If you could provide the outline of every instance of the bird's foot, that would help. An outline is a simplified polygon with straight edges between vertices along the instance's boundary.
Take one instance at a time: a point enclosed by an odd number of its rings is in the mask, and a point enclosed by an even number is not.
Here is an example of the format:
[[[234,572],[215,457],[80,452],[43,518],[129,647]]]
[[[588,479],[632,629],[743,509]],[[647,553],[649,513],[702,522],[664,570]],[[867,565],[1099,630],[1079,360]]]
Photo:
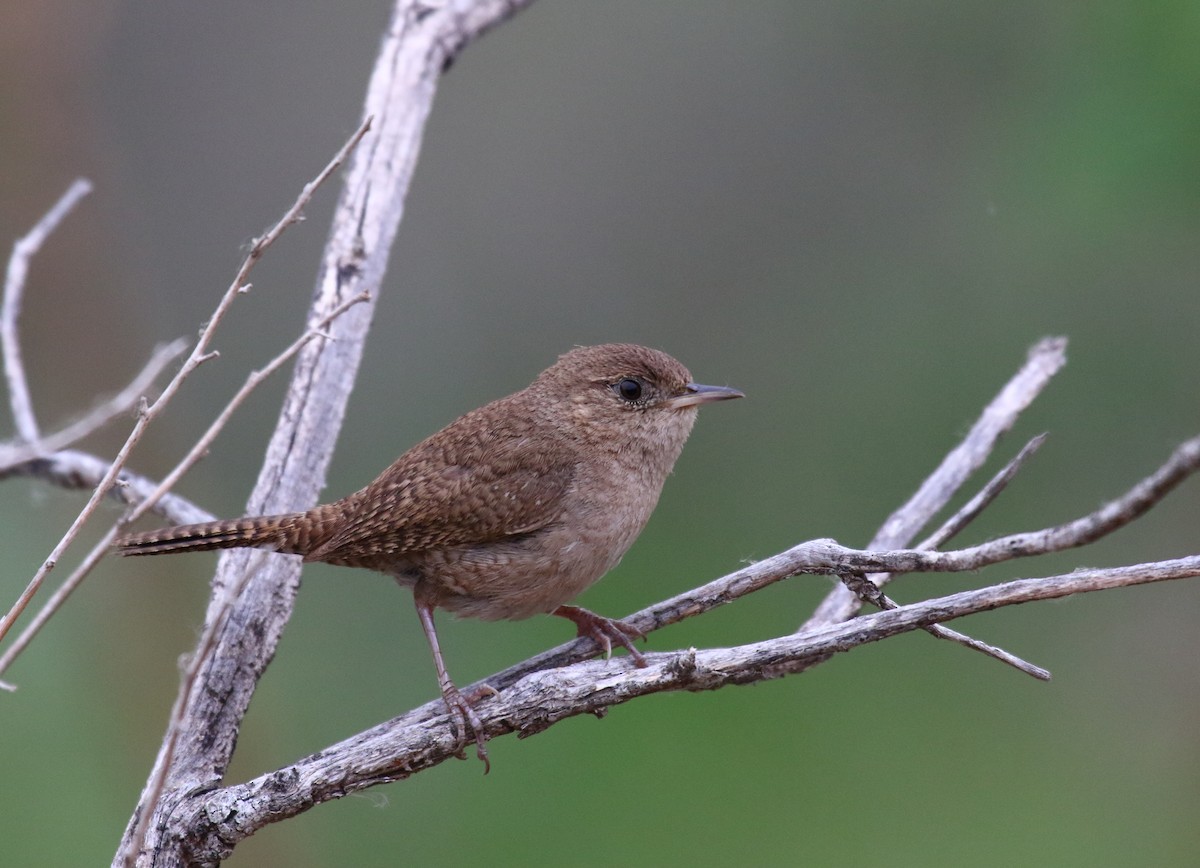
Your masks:
[[[449,711],[456,736],[462,748],[466,748],[468,737],[473,736],[477,751],[477,756],[485,765],[485,775],[491,770],[486,745],[487,738],[482,721],[467,697],[452,684],[442,686],[442,694]],[[463,752],[459,751],[459,756],[465,758]]]
[[[477,684],[465,689],[462,693],[467,702],[473,705],[485,699],[500,695],[500,692],[485,681],[482,681]]]
[[[603,651],[606,659],[611,656],[612,646],[614,642],[626,649],[637,667],[644,668],[647,664],[645,658],[636,648],[633,643],[634,638],[646,639],[645,634],[634,626],[622,621],[601,616],[580,607],[563,605],[556,608],[551,614],[569,619],[576,624],[579,637],[591,638]]]

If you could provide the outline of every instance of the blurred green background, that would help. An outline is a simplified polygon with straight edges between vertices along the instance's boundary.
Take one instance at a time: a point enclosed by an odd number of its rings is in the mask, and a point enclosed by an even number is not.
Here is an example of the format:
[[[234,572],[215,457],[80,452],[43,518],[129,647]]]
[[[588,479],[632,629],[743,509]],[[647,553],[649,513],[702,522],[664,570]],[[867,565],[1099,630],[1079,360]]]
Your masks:
[[[1196,431],[1200,312],[1200,6],[1193,2],[609,2],[541,2],[470,49],[443,81],[327,495],[357,489],[405,448],[467,409],[520,387],[570,345],[611,340],[643,341],[679,356],[700,380],[738,385],[749,399],[706,410],[647,531],[619,568],[582,601],[616,617],[812,536],[861,545],[930,470],[1043,334],[1068,334],[1070,364],[1005,442],[992,470],[1034,432],[1051,431],[1048,445],[964,542],[1071,519],[1120,492]],[[955,625],[1052,669],[1049,686],[921,633],[858,650],[801,677],[712,694],[658,697],[491,746],[494,772],[461,762],[321,807],[245,841],[230,866],[742,864],[1149,866],[1190,864],[1200,845],[1199,585],[1193,581],[993,612]],[[0,7],[0,239],[20,236],[80,173],[97,187],[34,263],[21,331],[41,422],[50,429],[128,381],[158,341],[193,334],[233,275],[246,242],[276,217],[355,126],[387,3],[47,2]],[[5,865],[106,865],[149,769],[176,687],[176,663],[199,631],[212,556],[105,564],[8,674],[22,689],[1,697],[0,837]],[[310,566],[294,618],[245,721],[231,780],[267,771],[435,696],[434,673],[408,598],[379,575]],[[245,376],[298,333],[334,198],[329,188],[266,261],[217,342],[222,359],[204,366],[132,462],[151,476],[168,469]],[[1146,519],[1088,550],[963,576],[909,578],[894,588],[901,601],[1021,576],[1194,553],[1200,484],[1192,481]],[[1,601],[7,607],[83,502],[81,495],[10,480],[0,497]],[[650,638],[651,650],[750,642],[795,628],[827,589],[827,579],[801,578]],[[238,515],[256,474],[284,378],[243,411],[180,492],[220,515]],[[511,625],[444,621],[449,667],[462,684],[568,638],[570,626],[545,617]],[[125,425],[86,445],[111,455]]]

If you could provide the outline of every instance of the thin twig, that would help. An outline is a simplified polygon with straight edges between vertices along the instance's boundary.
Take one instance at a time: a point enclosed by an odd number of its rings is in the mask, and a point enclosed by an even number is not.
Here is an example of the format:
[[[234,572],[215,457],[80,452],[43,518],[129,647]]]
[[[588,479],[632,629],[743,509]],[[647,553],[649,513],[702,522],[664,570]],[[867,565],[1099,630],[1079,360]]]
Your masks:
[[[0,673],[5,672],[27,647],[50,619],[61,607],[82,582],[94,569],[107,553],[116,534],[116,528],[110,528],[92,548],[72,572],[45,602],[37,613],[0,656]]]
[[[108,552],[120,528],[152,510],[157,503],[208,450],[235,411],[263,381],[294,357],[310,341],[318,337],[325,338],[324,330],[331,322],[353,306],[368,300],[366,293],[361,293],[339,306],[315,327],[309,329],[261,369],[250,373],[241,387],[209,427],[172,471],[137,503],[120,522],[106,531],[76,568],[43,605],[37,614],[0,657],[0,673],[4,673]]]
[[[1066,362],[1066,337],[1050,337],[1040,341],[1029,350],[1026,363],[988,405],[961,443],[953,449],[906,503],[892,514],[872,540],[868,548],[898,548],[908,544],[920,528],[945,506],[953,495],[989,458],[998,439],[1011,428],[1019,416],[1045,388]]]
[[[1052,673],[1045,668],[1025,660],[1006,650],[939,624],[931,624],[923,627],[925,631],[937,638],[951,641],[995,659],[1038,680],[1049,682],[1052,678]],[[893,601],[893,608],[898,606]]]
[[[921,628],[937,638],[948,640],[991,657],[1039,680],[1050,681],[1052,676],[1050,672],[1005,650],[959,632],[940,624],[930,624]],[[844,572],[838,574],[839,579],[858,597],[880,609],[887,610],[898,609],[899,605],[882,591],[870,578],[860,573]]]
[[[217,305],[211,318],[201,332],[196,344],[180,370],[166,386],[158,398],[143,409],[121,449],[87,503],[23,591],[14,605],[0,622],[0,641],[4,637],[40,588],[44,580],[114,483],[133,449],[140,440],[150,422],[166,407],[195,368],[211,357],[209,349],[217,328],[237,297],[244,291],[249,274],[265,249],[289,227],[299,221],[319,182],[329,177],[343,162],[353,147],[359,142],[371,125],[369,117],[356,131],[312,183],[308,184],[279,221],[261,237],[255,240],[231,284]]]
[[[178,339],[169,344],[156,347],[150,359],[134,379],[117,394],[98,405],[83,417],[60,430],[40,438],[36,443],[0,444],[0,475],[15,466],[61,450],[82,439],[102,427],[117,416],[127,412],[136,404],[151,386],[163,369],[187,349],[185,340]]]
[[[268,247],[272,245],[289,227],[302,219],[303,212],[317,190],[336,171],[343,165],[349,155],[370,129],[373,121],[373,117],[367,117],[360,125],[329,162],[312,180],[305,184],[294,203],[268,231],[252,242],[250,250],[234,282],[235,285],[242,285],[254,265]]]
[[[168,492],[191,467],[205,455],[236,410],[240,407],[259,385],[290,360],[308,343],[317,338],[329,338],[325,331],[332,322],[354,306],[369,301],[369,294],[362,292],[339,305],[313,327],[308,329],[261,369],[250,372],[243,384],[185,456],[163,479],[156,488],[122,520],[122,525],[132,522],[151,509],[162,495]]]
[[[15,242],[6,273],[3,303],[0,307],[0,340],[3,344],[3,359],[17,436],[28,444],[34,444],[39,440],[40,434],[33,408],[17,336],[17,326],[29,264],[46,240],[81,199],[92,191],[92,183],[86,179],[77,178],[57,202],[26,235]]]
[[[1043,433],[1031,438],[1011,461],[991,478],[985,486],[932,534],[914,547],[925,550],[938,549],[964,529],[972,521],[982,513],[1008,485],[1023,466],[1043,445],[1048,435]]]

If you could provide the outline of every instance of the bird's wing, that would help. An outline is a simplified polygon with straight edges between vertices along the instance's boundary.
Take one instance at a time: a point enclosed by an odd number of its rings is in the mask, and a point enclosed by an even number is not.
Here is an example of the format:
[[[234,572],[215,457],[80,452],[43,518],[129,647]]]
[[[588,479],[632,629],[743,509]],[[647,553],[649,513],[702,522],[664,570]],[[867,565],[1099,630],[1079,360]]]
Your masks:
[[[560,448],[527,431],[507,431],[502,428],[488,430],[485,442],[473,443],[447,436],[449,428],[412,448],[362,491],[345,499],[342,528],[309,554],[307,560],[320,561],[391,555],[462,545],[481,544],[537,530],[557,520],[564,495],[574,479],[574,461]]]

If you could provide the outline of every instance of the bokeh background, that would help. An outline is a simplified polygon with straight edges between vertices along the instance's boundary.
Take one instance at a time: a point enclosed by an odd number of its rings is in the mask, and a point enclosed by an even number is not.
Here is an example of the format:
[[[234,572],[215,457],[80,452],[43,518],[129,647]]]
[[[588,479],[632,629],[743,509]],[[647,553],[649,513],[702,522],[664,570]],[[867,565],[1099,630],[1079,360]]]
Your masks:
[[[584,604],[616,617],[813,536],[861,545],[930,470],[1043,334],[1068,334],[1070,364],[1025,417],[990,469],[1043,429],[1050,442],[964,542],[1071,519],[1122,491],[1197,431],[1200,306],[1200,6],[1190,2],[639,2],[541,2],[470,49],[442,82],[362,373],[327,487],[330,498],[358,488],[403,450],[465,410],[519,387],[572,344],[631,339],[676,353],[700,380],[738,385],[749,398],[706,410],[648,529],[619,569],[585,595]],[[921,633],[855,651],[801,677],[712,694],[658,697],[560,725],[532,740],[496,740],[489,777],[473,759],[323,806],[245,841],[230,866],[742,864],[1149,866],[1190,864],[1200,845],[1200,584],[1176,583],[1000,611],[956,625],[1054,670],[1048,686]],[[126,383],[158,341],[194,333],[233,274],[247,241],[275,218],[354,127],[387,3],[173,3],[51,0],[0,7],[0,236],[9,244],[80,174],[97,187],[35,262],[21,328],[41,423],[50,429]],[[7,675],[22,689],[0,697],[0,832],[6,865],[107,864],[147,773],[176,688],[176,663],[199,631],[212,557],[105,564]],[[291,626],[250,710],[230,779],[267,771],[435,696],[433,671],[408,599],[381,576],[310,566]],[[168,469],[245,376],[298,333],[335,194],[330,187],[268,257],[217,342],[222,359],[204,366],[132,462],[150,476]],[[901,601],[1021,575],[1180,556],[1196,551],[1200,482],[1189,483],[1146,519],[1088,550],[963,576],[909,578],[894,588]],[[81,495],[10,480],[0,495],[0,600],[7,607],[82,504]],[[827,589],[827,579],[804,577],[651,637],[651,650],[749,642],[795,628]],[[238,515],[253,482],[284,383],[281,377],[243,411],[180,491],[216,513]],[[450,669],[462,684],[568,638],[569,626],[546,617],[516,624],[444,623]],[[123,436],[122,425],[86,445],[107,456]]]

